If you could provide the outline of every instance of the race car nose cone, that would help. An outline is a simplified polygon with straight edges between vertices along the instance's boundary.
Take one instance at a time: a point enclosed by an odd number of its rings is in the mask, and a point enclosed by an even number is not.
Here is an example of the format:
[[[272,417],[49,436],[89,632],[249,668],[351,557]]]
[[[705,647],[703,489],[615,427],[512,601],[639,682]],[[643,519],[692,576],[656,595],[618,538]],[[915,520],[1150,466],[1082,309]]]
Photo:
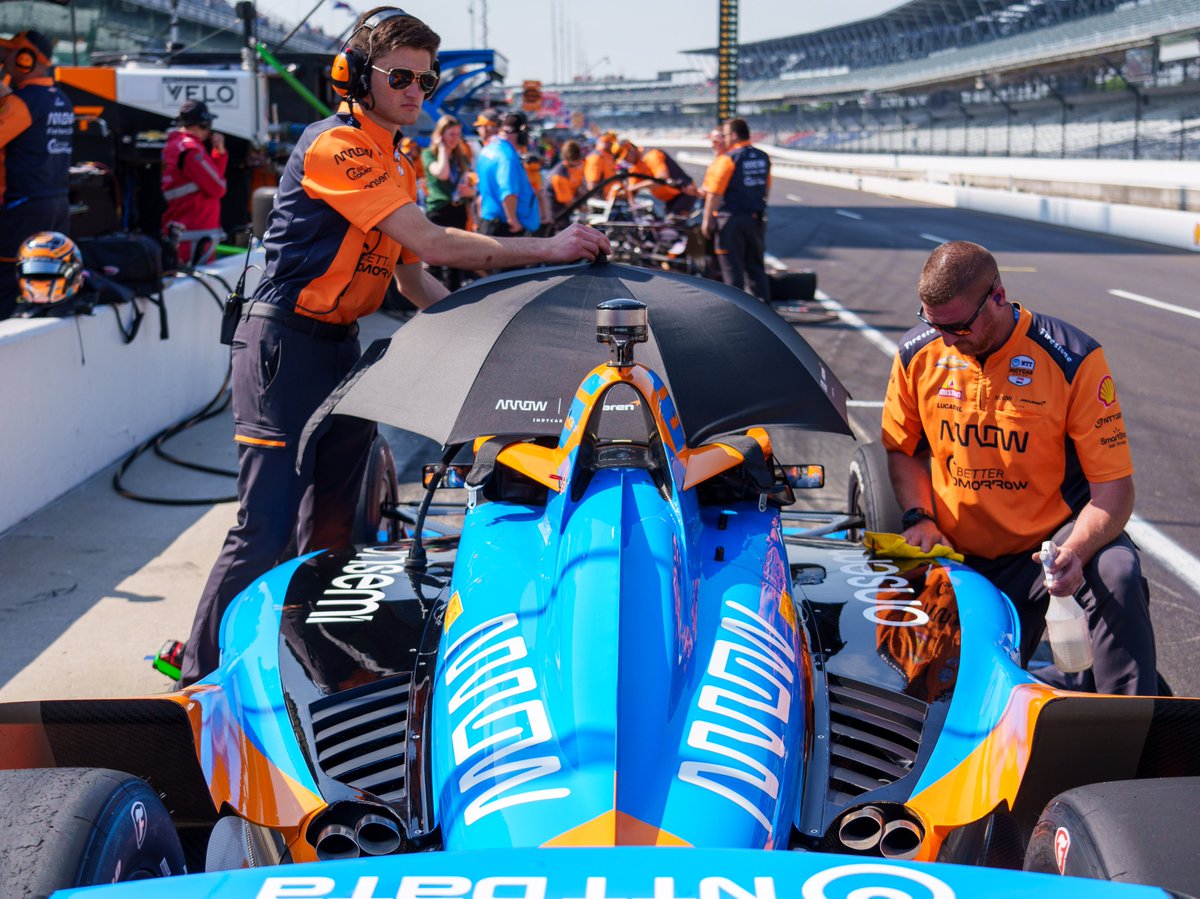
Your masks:
[[[633,362],[633,345],[648,340],[647,308],[642,302],[627,298],[615,298],[598,304],[596,313],[597,331],[597,342],[609,344],[613,357],[609,364],[619,368],[629,367]]]

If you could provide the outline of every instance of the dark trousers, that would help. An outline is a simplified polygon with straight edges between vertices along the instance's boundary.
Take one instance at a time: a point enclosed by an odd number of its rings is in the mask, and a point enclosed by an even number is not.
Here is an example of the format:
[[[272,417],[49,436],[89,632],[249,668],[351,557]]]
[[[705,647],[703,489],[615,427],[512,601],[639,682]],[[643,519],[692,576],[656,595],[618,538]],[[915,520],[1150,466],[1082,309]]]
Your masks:
[[[1101,693],[1131,695],[1154,695],[1157,691],[1156,655],[1153,630],[1148,610],[1148,586],[1141,572],[1138,552],[1129,537],[1123,534],[1111,543],[1100,549],[1084,568],[1085,584],[1077,597],[1087,616],[1092,644],[1094,660],[1090,678],[1081,683]],[[1028,663],[1045,629],[1045,616],[1049,601],[1040,563],[1025,552],[990,559],[967,557],[967,563],[989,579],[1013,601],[1020,619],[1022,664]],[[1072,531],[1075,522],[1069,521],[1050,538],[1060,546]]]
[[[759,299],[765,302],[770,299],[769,285],[764,262],[765,246],[761,223],[761,216],[750,213],[737,213],[718,216],[718,226],[716,238],[716,251],[724,282],[738,289],[743,289],[748,276],[750,290]]]
[[[466,230],[468,221],[466,205],[457,205],[449,204],[434,210],[427,211],[427,218],[432,222],[443,227],[451,227]],[[446,266],[429,266],[430,273],[444,284],[449,291],[454,291],[462,287],[464,271]]]
[[[684,193],[680,193],[664,204],[664,210],[667,215],[673,216],[686,217],[690,215],[695,208],[698,198]]]
[[[0,320],[10,317],[15,310],[20,290],[16,278],[16,258],[21,245],[27,238],[40,231],[68,232],[70,215],[68,196],[40,198],[17,201],[15,205],[5,206],[0,213]]]
[[[296,469],[298,440],[309,417],[356,363],[360,353],[357,337],[335,342],[299,333],[273,321],[248,316],[239,323],[233,342],[233,407],[239,458],[237,523],[230,530],[201,597],[183,660],[182,681],[185,686],[210,673],[219,663],[219,636],[223,614],[241,591],[281,561],[295,536],[300,554],[323,548],[349,548],[358,495],[375,431],[374,423],[336,416],[299,474]]]

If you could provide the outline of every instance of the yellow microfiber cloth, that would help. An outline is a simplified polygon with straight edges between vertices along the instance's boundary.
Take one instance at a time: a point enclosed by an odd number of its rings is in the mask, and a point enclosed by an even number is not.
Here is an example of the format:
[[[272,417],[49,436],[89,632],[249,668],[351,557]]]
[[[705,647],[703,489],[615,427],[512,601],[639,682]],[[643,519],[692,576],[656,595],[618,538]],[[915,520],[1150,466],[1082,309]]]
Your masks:
[[[919,560],[923,559],[944,558],[959,562],[965,561],[963,555],[942,544],[935,544],[930,552],[923,552],[919,547],[908,544],[900,534],[866,531],[863,544],[872,552],[893,558]]]

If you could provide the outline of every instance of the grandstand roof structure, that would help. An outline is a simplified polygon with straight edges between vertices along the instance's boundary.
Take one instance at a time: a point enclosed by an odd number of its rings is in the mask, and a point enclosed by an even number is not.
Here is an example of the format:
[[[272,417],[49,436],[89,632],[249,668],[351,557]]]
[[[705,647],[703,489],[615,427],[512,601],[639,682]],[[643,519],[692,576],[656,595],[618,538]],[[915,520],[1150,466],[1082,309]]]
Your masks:
[[[1124,51],[1155,47],[1164,37],[1195,37],[1200,30],[1200,3],[1195,0],[913,0],[879,16],[821,30],[739,45],[740,101],[765,103],[827,100],[866,93],[900,93],[972,85],[984,77],[993,87],[1008,77],[1025,77],[1087,62],[1121,68],[1125,63]],[[563,85],[563,93],[576,103],[642,105],[665,104],[700,105],[715,102],[714,84],[676,85],[657,82]],[[685,52],[715,57],[716,47]]]

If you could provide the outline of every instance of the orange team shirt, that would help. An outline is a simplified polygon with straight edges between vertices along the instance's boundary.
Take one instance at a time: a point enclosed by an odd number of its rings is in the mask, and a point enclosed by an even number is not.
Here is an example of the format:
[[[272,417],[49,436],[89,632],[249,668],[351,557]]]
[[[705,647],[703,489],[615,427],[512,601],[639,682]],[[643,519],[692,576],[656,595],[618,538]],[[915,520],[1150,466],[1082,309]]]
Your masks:
[[[416,172],[393,144],[393,136],[366,116],[360,116],[358,128],[334,117],[308,127],[297,150],[304,144],[299,191],[295,191],[295,152],[286,169],[276,201],[276,214],[287,216],[292,224],[291,243],[268,244],[267,288],[295,301],[295,311],[335,323],[349,323],[379,308],[396,264],[419,263],[418,256],[375,228],[388,215],[416,200]]]
[[[584,164],[584,180],[591,185],[598,184],[615,175],[617,170],[615,158],[609,153],[594,151],[585,157]],[[606,199],[620,189],[618,182],[613,182],[605,191]]]
[[[706,171],[703,183],[704,190],[708,193],[724,196],[735,168],[735,161],[727,154],[741,147],[749,146],[750,141],[742,141],[731,146],[711,163]],[[768,176],[767,190],[768,194],[772,183],[771,176]]]
[[[551,188],[558,203],[566,205],[572,202],[578,194],[583,181],[583,165],[581,161],[573,165],[564,162],[563,167],[566,171],[566,175],[558,174],[557,166],[551,177]]]
[[[540,193],[543,185],[541,172],[542,168],[541,162],[535,159],[529,159],[524,161],[524,167],[535,194]]]
[[[1131,476],[1133,469],[1120,403],[1103,351],[1091,337],[1065,322],[1015,306],[1020,311],[1015,329],[1004,345],[980,362],[945,345],[935,330],[922,325],[905,334],[891,369],[882,421],[882,439],[886,449],[912,455],[929,450],[937,525],[961,553],[989,558],[1031,550],[1086,504],[1091,494],[1087,482],[1102,483]]]
[[[666,160],[665,152],[658,148],[652,148],[644,153],[639,165],[644,167],[646,174],[662,180],[670,180],[672,176]],[[650,191],[653,196],[663,202],[669,202],[681,193],[680,189],[673,186],[656,184],[651,187]]]

